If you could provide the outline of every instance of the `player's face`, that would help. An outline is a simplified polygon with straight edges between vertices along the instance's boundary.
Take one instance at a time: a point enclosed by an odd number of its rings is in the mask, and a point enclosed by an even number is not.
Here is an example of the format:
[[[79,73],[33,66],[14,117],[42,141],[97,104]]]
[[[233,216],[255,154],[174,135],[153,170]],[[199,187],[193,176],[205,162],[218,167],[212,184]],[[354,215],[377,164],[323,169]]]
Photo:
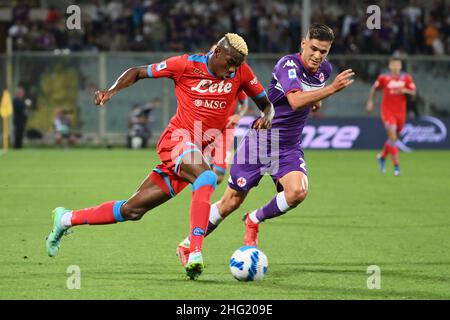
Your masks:
[[[400,74],[402,67],[402,62],[399,60],[392,60],[394,61],[390,61],[389,65],[389,69],[392,74]]]
[[[323,41],[316,39],[303,39],[301,43],[302,52],[301,55],[302,59],[306,65],[309,70],[315,71],[317,70],[328,54],[331,47],[331,41]]]
[[[223,50],[216,49],[215,54],[215,61],[212,67],[212,70],[217,77],[221,79],[225,79],[230,77],[234,73],[244,60],[243,56],[239,54],[233,54],[233,52],[229,53]]]

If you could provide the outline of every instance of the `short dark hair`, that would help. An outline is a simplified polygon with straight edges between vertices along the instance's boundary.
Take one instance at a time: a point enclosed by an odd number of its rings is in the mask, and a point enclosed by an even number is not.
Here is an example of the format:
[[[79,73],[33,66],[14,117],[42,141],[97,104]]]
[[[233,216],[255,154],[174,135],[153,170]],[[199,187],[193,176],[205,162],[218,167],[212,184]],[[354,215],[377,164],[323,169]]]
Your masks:
[[[394,61],[398,61],[402,62],[401,58],[397,56],[393,56],[389,59],[389,63]]]
[[[328,41],[333,42],[335,37],[332,29],[326,25],[322,24],[315,24],[317,23],[310,25],[306,38],[311,39],[316,39],[322,41]]]

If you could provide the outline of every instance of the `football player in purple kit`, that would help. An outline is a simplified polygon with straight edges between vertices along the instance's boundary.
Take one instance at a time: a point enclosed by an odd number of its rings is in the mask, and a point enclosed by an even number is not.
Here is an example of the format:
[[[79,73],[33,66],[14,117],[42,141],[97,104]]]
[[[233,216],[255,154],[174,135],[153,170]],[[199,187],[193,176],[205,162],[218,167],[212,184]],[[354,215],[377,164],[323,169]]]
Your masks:
[[[273,70],[268,95],[275,108],[275,115],[272,122],[272,129],[267,132],[264,138],[264,131],[249,130],[237,149],[230,172],[229,184],[221,200],[211,205],[209,222],[207,234],[213,231],[224,218],[240,207],[250,190],[257,185],[265,173],[270,174],[276,186],[278,193],[267,203],[262,207],[246,214],[244,218],[246,226],[245,245],[256,246],[259,224],[265,220],[279,216],[296,207],[305,200],[308,192],[308,182],[306,165],[301,147],[302,133],[309,113],[320,108],[322,100],[338,92],[351,84],[354,73],[351,69],[347,69],[338,75],[330,85],[324,86],[331,73],[331,64],[325,59],[331,47],[334,37],[334,33],[328,26],[320,24],[311,24],[307,35],[301,42],[301,52],[284,56],[278,61]],[[276,147],[268,147],[270,162],[264,161],[260,158],[256,163],[252,161],[264,147],[261,143],[277,139]],[[187,237],[178,246],[177,253],[182,261],[189,253],[189,238]]]

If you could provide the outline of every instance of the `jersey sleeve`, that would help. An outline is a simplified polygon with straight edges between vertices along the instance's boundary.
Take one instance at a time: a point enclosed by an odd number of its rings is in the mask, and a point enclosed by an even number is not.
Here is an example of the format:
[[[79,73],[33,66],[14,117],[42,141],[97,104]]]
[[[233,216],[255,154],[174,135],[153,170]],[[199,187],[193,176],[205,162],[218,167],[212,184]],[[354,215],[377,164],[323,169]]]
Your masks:
[[[170,78],[174,80],[178,80],[181,76],[186,68],[187,62],[187,55],[183,55],[181,56],[177,56],[171,57],[161,62],[148,65],[147,71],[149,78],[160,78],[164,77],[166,78]]]
[[[383,89],[385,85],[385,77],[383,75],[379,75],[376,81],[375,82],[374,81],[373,88],[378,89]]]
[[[411,75],[408,74],[406,77],[405,85],[407,89],[412,90],[416,90],[416,86]]]
[[[330,77],[333,70],[332,64],[327,60],[325,60],[323,64],[323,69],[324,79],[323,83],[324,82],[328,81]]]
[[[264,88],[258,80],[257,78],[248,64],[244,63],[239,67],[243,69],[241,69],[242,75],[241,73],[242,80],[241,87],[242,91],[249,96],[249,97],[258,99],[266,95],[266,92]]]
[[[289,65],[289,57],[282,57],[276,65],[273,70],[273,75],[276,79],[278,83],[281,87],[283,91],[285,96],[291,92],[300,91],[304,91],[297,73],[298,70],[295,64]]]

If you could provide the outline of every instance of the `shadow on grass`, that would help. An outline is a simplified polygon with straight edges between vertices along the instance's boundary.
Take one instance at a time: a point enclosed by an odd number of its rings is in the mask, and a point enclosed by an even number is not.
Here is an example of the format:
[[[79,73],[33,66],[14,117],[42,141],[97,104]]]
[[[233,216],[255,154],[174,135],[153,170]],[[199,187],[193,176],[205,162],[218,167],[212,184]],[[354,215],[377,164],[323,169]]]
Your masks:
[[[392,223],[388,225],[372,224],[365,225],[359,224],[355,222],[350,224],[346,223],[337,224],[323,223],[314,223],[306,222],[304,217],[302,221],[293,223],[291,222],[277,221],[276,225],[285,227],[301,227],[308,228],[306,227],[319,228],[329,228],[338,229],[343,228],[366,229],[394,229],[417,228],[423,229],[426,228],[450,228],[450,224],[421,224],[413,225],[401,224],[393,225]]]
[[[297,278],[294,283],[298,283],[298,274],[321,274],[333,276],[344,275],[367,277],[366,271],[368,266],[375,264],[382,268],[381,273],[383,277],[397,278],[404,280],[415,280],[422,284],[426,280],[430,286],[436,284],[441,286],[446,283],[450,283],[450,273],[439,275],[432,275],[420,273],[415,270],[398,270],[398,268],[417,265],[433,266],[450,266],[450,261],[423,262],[407,261],[399,262],[368,262],[314,263],[283,263],[273,264],[270,273],[271,278],[274,282],[273,287],[282,287],[287,290],[296,290],[302,292],[306,291],[318,292],[339,293],[339,297],[361,295],[361,299],[379,298],[384,299],[450,299],[450,291],[445,294],[423,290],[412,289],[400,290],[387,289],[377,290],[362,289],[347,287],[338,287],[319,285],[295,285],[284,282],[290,278]],[[278,265],[280,270],[276,269]]]

